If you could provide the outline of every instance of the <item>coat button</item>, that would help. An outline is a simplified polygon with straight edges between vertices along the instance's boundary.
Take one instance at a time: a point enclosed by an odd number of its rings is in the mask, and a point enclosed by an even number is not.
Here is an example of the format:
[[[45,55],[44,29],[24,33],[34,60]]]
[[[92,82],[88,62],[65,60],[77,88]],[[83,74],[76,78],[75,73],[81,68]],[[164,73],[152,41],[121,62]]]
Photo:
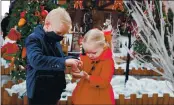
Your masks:
[[[96,88],[99,88],[99,85],[97,85]]]

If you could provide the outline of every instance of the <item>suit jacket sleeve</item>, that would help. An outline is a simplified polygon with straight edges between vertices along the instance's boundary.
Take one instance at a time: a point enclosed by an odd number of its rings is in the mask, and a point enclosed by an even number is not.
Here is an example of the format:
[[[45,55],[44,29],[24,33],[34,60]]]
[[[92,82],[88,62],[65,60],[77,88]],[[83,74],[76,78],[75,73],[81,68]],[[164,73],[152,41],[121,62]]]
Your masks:
[[[27,51],[27,57],[29,62],[34,69],[39,70],[55,70],[64,71],[65,69],[65,61],[67,59],[62,57],[58,58],[60,57],[48,56],[44,55],[42,51],[42,46],[39,40],[39,38],[34,38],[36,37],[29,36],[26,41],[25,43]]]

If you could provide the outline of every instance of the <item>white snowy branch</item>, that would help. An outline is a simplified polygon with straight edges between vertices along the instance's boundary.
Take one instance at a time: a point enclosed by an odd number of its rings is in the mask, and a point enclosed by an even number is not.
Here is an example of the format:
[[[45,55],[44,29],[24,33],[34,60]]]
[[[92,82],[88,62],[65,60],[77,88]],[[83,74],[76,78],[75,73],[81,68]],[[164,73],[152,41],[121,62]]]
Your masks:
[[[156,26],[157,23],[155,21],[155,14],[153,14],[153,3],[151,0],[149,4],[148,1],[145,1],[145,5],[147,12],[147,14],[144,13],[144,11],[137,1],[124,1],[124,3],[128,10],[131,14],[137,25],[138,26],[133,28],[137,28],[138,27],[139,36],[150,52],[151,54],[152,55],[156,57],[154,60],[152,57],[153,63],[159,64],[158,65],[165,71],[163,72],[162,72],[154,68],[152,69],[162,75],[167,80],[171,82],[172,82],[174,88],[174,63],[173,65],[174,59],[174,53],[173,49],[174,45],[174,28],[171,24],[174,26],[174,17],[173,19],[173,23],[168,23],[170,24],[169,25],[166,29],[165,25],[167,24],[163,16],[162,5],[164,1],[159,1],[159,7],[154,7],[159,9],[159,16],[156,17],[160,18],[160,26],[159,30]],[[146,61],[142,58],[145,58],[141,55],[135,55],[134,57],[138,60],[142,61],[145,63]],[[165,39],[166,41],[165,36],[167,36],[167,41],[169,45],[170,46],[168,46],[171,53],[172,54],[168,53],[168,49],[165,45],[164,41]],[[167,5],[167,8],[171,8],[173,11],[174,13],[174,7],[173,9],[172,5]],[[167,35],[165,35],[165,32],[167,32]],[[168,4],[170,3],[166,3],[164,4]],[[168,30],[171,29],[173,30]]]

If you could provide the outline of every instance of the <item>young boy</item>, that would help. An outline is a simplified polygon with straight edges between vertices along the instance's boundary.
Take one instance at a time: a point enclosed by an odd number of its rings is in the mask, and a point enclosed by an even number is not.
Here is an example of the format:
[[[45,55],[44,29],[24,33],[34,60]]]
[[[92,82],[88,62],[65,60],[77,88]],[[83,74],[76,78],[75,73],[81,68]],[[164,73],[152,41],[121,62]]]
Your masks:
[[[71,28],[71,19],[69,15],[65,9],[61,8],[58,8],[51,11],[50,11],[45,20],[45,22],[44,26],[38,25],[35,29],[33,33],[27,37],[25,45],[27,50],[27,75],[26,79],[27,87],[27,95],[29,99],[29,104],[32,105],[43,105],[56,104],[60,97],[63,90],[66,86],[65,75],[64,71],[65,71],[66,66],[70,66],[77,67],[77,66],[80,62],[79,60],[75,59],[65,58],[60,44],[59,42],[63,39],[63,35],[67,33]],[[42,76],[39,75],[42,74]]]

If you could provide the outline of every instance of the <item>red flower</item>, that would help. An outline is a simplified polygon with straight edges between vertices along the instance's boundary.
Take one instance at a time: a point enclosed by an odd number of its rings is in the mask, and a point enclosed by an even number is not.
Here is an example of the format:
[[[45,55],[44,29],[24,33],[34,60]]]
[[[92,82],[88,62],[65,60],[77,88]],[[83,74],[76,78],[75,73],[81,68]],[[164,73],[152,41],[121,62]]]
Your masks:
[[[10,40],[15,40],[16,41],[20,39],[21,37],[21,33],[19,33],[16,29],[12,28],[11,29],[7,36]]]
[[[3,47],[2,45],[1,51],[2,57],[7,60],[11,60],[16,54],[19,50],[19,48],[17,44],[15,43],[9,43],[5,44]]]

